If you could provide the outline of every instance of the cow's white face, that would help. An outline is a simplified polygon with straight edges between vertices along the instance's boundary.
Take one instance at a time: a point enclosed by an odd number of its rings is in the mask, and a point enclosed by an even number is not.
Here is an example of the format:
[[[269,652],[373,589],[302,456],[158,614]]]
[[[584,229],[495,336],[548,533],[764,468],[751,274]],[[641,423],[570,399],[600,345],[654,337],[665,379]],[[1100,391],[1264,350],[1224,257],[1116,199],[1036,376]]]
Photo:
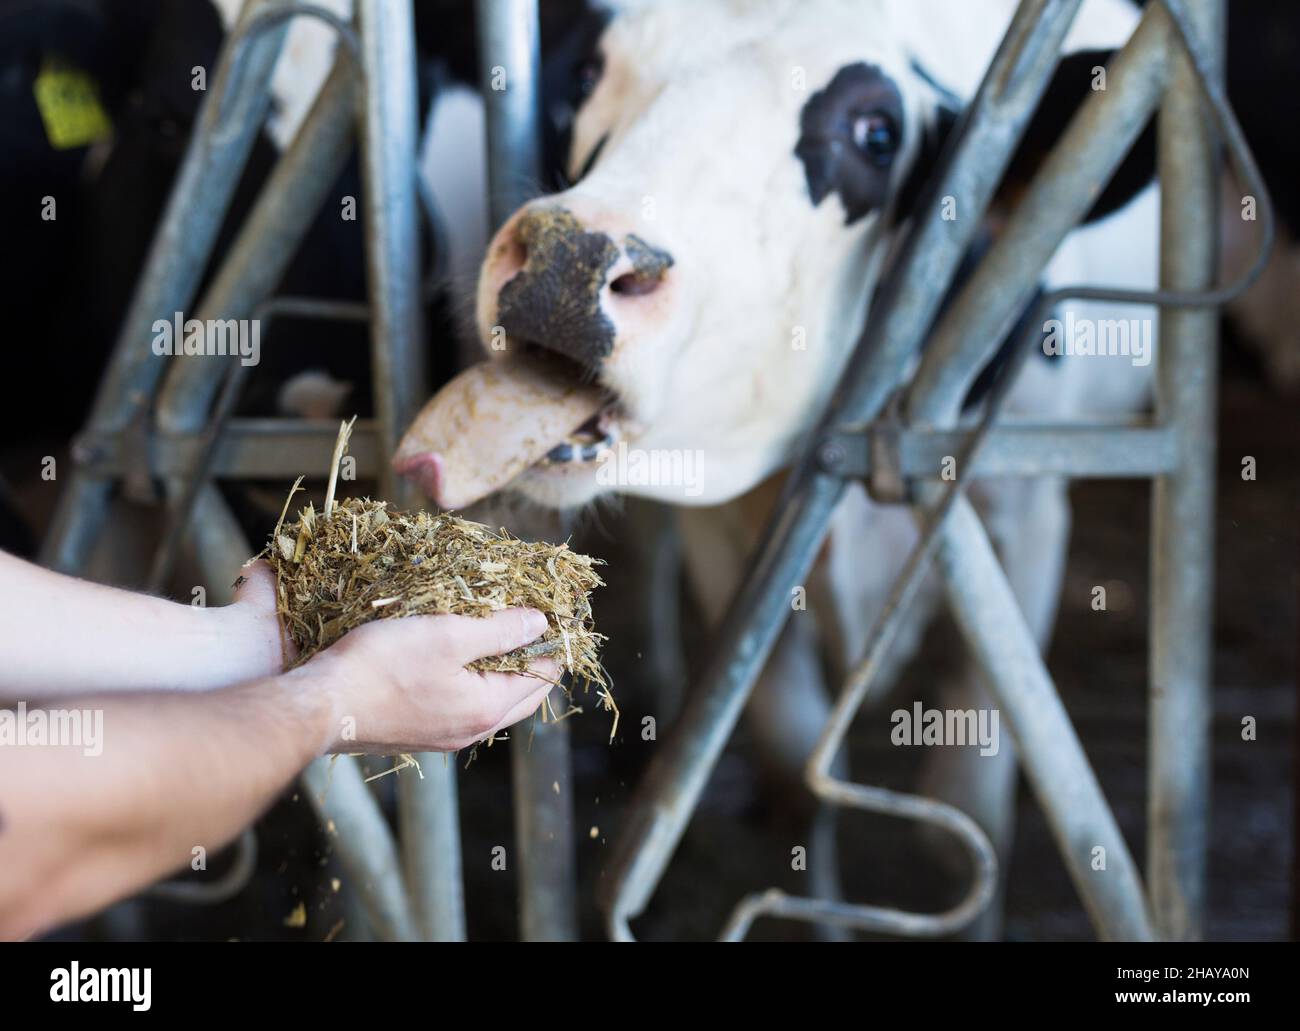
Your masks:
[[[898,218],[894,203],[943,99],[912,42],[928,30],[914,0],[771,0],[767,2],[658,0],[616,13],[600,42],[598,78],[576,121],[570,167],[576,186],[525,206],[503,226],[488,249],[477,292],[477,321],[493,370],[473,372],[434,399],[406,440],[395,464],[445,506],[460,507],[504,484],[549,507],[577,507],[606,492],[637,493],[676,503],[711,504],[742,493],[782,465],[820,411],[850,351]],[[944,77],[961,90],[973,85],[988,54],[978,45],[965,70]],[[529,355],[559,356],[539,387]],[[493,445],[474,445],[473,434],[495,434]]]

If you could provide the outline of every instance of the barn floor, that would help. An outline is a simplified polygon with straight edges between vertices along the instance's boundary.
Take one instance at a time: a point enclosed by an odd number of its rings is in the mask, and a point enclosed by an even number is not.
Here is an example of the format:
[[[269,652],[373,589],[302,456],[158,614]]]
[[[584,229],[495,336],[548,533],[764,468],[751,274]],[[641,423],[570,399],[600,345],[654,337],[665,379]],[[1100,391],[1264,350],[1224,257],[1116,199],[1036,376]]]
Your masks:
[[[1222,394],[1216,611],[1214,761],[1208,938],[1276,939],[1288,936],[1296,705],[1296,577],[1300,406],[1264,392],[1252,370],[1230,351]],[[1129,482],[1093,482],[1075,487],[1075,530],[1066,594],[1048,662],[1137,862],[1144,852],[1148,486]],[[98,921],[61,935],[184,939],[315,939],[358,934],[358,917],[331,879],[347,881],[304,799],[293,789],[259,825],[259,872],[247,890],[225,906],[195,909],[152,901],[122,903]],[[637,933],[652,939],[711,938],[742,894],[773,885],[806,892],[805,875],[790,872],[790,848],[802,843],[755,779],[742,725],[708,787],[700,809]],[[630,600],[643,586],[616,559],[628,529],[615,515],[604,515],[578,545],[610,559],[610,587],[597,597],[597,622],[617,645],[608,654],[623,712],[622,742],[607,746],[608,719],[597,712],[573,720],[578,868],[584,936],[604,936],[593,894],[628,795],[655,744],[639,740],[640,717],[651,708],[646,643]],[[508,750],[486,749],[460,777],[469,932],[474,939],[510,938],[516,934],[515,857],[503,873],[490,865],[493,847],[512,844]],[[965,882],[945,872],[909,829],[882,818],[846,817],[840,837],[847,898],[934,910],[959,898]],[[1006,937],[1014,939],[1089,939],[1093,935],[1031,794],[1023,782],[1007,904]],[[914,786],[921,750],[891,747],[887,709],[860,717],[850,744],[857,779],[902,788]],[[31,524],[41,526],[52,492],[31,480],[33,441],[0,451],[0,469],[27,505]],[[944,664],[923,659],[894,698],[904,706],[942,676]],[[752,930],[760,938],[805,937],[805,929],[766,920]],[[958,648],[950,628],[938,627],[927,655],[953,654]],[[1093,584],[1107,585],[1109,611],[1096,614],[1088,605]],[[1239,729],[1244,714],[1258,718],[1258,740],[1243,743]],[[1242,481],[1239,462],[1245,454],[1257,458],[1258,480]],[[697,668],[705,642],[695,639],[688,650]],[[305,902],[305,926],[285,922]]]

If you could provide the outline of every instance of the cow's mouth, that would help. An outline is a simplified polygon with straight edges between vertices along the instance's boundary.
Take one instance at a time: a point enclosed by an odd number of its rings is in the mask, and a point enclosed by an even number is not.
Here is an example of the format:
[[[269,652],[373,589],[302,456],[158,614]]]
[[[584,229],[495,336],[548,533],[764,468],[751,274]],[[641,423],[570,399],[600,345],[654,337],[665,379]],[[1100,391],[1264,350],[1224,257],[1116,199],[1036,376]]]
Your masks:
[[[601,461],[602,454],[615,446],[620,437],[617,402],[607,405],[588,419],[546,454],[536,466],[561,465],[576,465]]]
[[[572,368],[536,355],[521,355],[470,367],[442,388],[426,405],[406,433],[392,462],[396,471],[418,483],[426,494],[444,509],[463,508],[507,485],[524,471],[585,467],[600,461],[602,453],[619,440],[622,406],[600,385],[577,381]]]

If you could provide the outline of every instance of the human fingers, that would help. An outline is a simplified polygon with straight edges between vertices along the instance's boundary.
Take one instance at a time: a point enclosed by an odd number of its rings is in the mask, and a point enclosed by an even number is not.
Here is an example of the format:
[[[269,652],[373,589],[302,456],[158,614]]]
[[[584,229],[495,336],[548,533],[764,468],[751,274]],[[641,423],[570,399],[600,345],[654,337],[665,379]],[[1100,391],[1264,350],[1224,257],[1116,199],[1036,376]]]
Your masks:
[[[462,664],[482,658],[505,654],[530,643],[542,635],[547,629],[547,618],[535,609],[511,608],[482,617],[454,615],[437,617],[446,626],[448,654]]]

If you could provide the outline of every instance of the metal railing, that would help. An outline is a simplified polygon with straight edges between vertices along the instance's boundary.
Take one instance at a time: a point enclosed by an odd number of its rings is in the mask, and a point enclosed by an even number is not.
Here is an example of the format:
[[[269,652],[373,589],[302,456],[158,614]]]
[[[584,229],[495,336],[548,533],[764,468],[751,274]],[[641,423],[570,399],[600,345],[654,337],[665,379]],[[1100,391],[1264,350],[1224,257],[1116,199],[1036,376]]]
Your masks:
[[[229,372],[217,361],[170,361],[150,351],[151,324],[193,304],[229,203],[270,105],[269,84],[291,17],[313,16],[335,27],[344,41],[327,80],[292,143],[282,155],[196,309],[202,319],[265,316],[356,319],[358,311],[275,299],[271,296],[359,139],[361,158],[375,418],[354,436],[354,447],[385,496],[402,505],[413,499],[385,460],[425,394],[420,317],[417,166],[418,116],[413,15],[410,3],[356,0],[354,30],[326,10],[283,0],[247,0],[223,52],[85,429],[73,447],[76,468],[62,495],[42,552],[45,564],[68,571],[83,568],[108,518],[113,489],[125,477],[160,478],[173,516],[154,577],[170,566],[178,536],[189,534],[214,603],[229,601],[229,584],[253,551],[212,480],[213,476],[294,476],[328,456],[335,428],[322,422],[234,419],[219,437],[205,436],[210,421],[229,415],[229,396],[211,412]],[[354,759],[341,756],[316,761],[302,776],[307,796],[339,835],[338,849],[374,934],[388,939],[465,937],[454,767],[440,756],[425,757],[422,776],[399,779],[400,850]]]
[[[1207,805],[1216,333],[1214,306],[1247,287],[1262,267],[1273,234],[1267,193],[1219,87],[1220,0],[1163,0],[1148,7],[1128,44],[1108,65],[1108,85],[1085,102],[1044,164],[996,244],[934,328],[910,385],[902,382],[981,219],[918,218],[883,287],[833,404],[787,485],[720,633],[717,648],[680,721],[641,782],[606,878],[604,900],[611,937],[632,939],[630,921],[646,909],[788,613],[788,598],[807,573],[849,479],[871,473],[869,460],[893,453],[911,458],[884,472],[892,484],[916,475],[913,505],[923,533],[872,632],[866,658],[847,683],[806,769],[810,790],[832,803],[938,824],[963,840],[975,871],[967,898],[946,914],[906,913],[875,906],[791,897],[774,890],[741,900],[721,935],[736,940],[762,915],[912,936],[949,934],[973,920],[992,898],[996,861],[985,835],[966,816],[941,803],[835,779],[829,768],[927,568],[937,568],[957,622],[1020,746],[1024,767],[1097,933],[1107,939],[1198,938],[1203,910]],[[1154,480],[1149,898],[981,523],[962,491],[971,475],[1151,476]],[[1152,303],[1162,308],[1156,416],[1153,425],[992,429],[999,398],[988,404],[982,425],[962,442],[958,479],[945,488],[934,482],[940,464],[925,461],[937,437],[954,430],[960,399],[1033,289],[1048,258],[1079,221],[1157,107],[1162,191],[1161,290],[1150,292],[1080,288],[1055,291],[1029,321],[1039,326],[1049,306],[1067,298]],[[930,185],[930,198],[954,197],[961,211],[983,213],[1047,82],[1080,0],[1023,0],[975,98]],[[1258,199],[1264,245],[1253,269],[1231,288],[1213,290],[1218,131],[1228,144],[1243,183]],[[905,425],[880,419],[889,396],[902,387]],[[1095,846],[1106,848],[1107,876],[1090,876],[1088,861]]]

